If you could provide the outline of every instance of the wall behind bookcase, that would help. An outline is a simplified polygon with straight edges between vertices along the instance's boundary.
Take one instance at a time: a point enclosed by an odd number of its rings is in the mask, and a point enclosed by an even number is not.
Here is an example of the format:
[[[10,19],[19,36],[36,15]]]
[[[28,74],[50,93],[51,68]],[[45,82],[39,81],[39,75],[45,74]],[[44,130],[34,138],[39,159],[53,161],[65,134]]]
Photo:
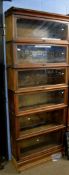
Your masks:
[[[37,10],[50,12],[53,13],[65,14],[69,14],[69,0],[65,1],[67,0],[20,0],[18,3],[18,0],[12,0],[12,2],[4,2],[4,11],[11,7],[12,6],[24,8]]]

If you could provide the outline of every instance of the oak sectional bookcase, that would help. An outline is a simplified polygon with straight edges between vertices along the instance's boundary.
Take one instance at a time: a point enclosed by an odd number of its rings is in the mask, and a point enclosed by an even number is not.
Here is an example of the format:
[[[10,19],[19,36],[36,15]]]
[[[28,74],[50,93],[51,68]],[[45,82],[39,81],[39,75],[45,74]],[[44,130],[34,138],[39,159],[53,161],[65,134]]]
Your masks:
[[[6,12],[6,42],[7,64],[8,90],[9,102],[9,107],[11,130],[12,154],[14,159],[17,164],[18,168],[31,166],[37,162],[41,162],[53,154],[59,152],[63,153],[64,149],[63,142],[64,133],[66,129],[68,119],[67,115],[68,107],[68,49],[69,17],[60,15],[41,12],[31,10],[21,9],[15,8],[13,7]]]

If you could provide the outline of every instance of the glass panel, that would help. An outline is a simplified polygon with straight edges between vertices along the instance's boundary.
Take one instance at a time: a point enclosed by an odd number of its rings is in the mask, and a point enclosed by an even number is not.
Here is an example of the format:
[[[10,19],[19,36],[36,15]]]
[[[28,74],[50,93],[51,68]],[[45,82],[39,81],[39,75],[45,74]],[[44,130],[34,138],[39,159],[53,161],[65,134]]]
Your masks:
[[[57,144],[57,146],[61,144],[62,140],[61,137],[61,133],[59,132],[55,133],[51,133],[47,135],[44,135],[35,137],[28,139],[25,140],[20,143],[19,142],[20,152],[21,155],[19,156],[24,156],[28,154],[33,153],[34,152],[35,154],[37,150],[38,151],[45,149],[45,150],[51,148],[51,150],[53,146],[54,148]]]
[[[59,46],[45,45],[17,45],[17,59],[18,63],[28,64],[29,63],[36,64],[43,63],[41,64],[48,63],[59,63],[66,62],[66,47]]]
[[[42,105],[52,105],[57,104],[64,103],[64,90],[57,90],[55,91],[45,92],[31,93],[18,95],[19,111],[20,109],[20,111],[24,109],[28,109],[41,106]]]
[[[27,87],[39,86],[48,85],[60,84],[65,83],[65,78],[66,78],[65,74],[65,70],[63,69],[44,69],[40,70],[32,70],[18,71],[18,88]]]
[[[17,30],[16,34],[18,38],[19,37],[20,39],[24,38],[41,39],[48,39],[46,38],[53,39],[66,40],[67,38],[68,29],[68,25],[67,24],[53,21],[49,21],[29,19],[18,18],[16,21],[16,32]]]
[[[30,130],[32,130],[32,131],[36,128],[38,128],[39,131],[42,127],[44,128],[45,127],[49,128],[47,127],[51,127],[57,125],[62,125],[60,124],[64,125],[64,110],[56,110],[58,111],[44,112],[35,114],[31,114],[26,116],[19,117],[19,119],[20,133],[21,133],[25,131],[26,132],[27,130],[29,134]]]

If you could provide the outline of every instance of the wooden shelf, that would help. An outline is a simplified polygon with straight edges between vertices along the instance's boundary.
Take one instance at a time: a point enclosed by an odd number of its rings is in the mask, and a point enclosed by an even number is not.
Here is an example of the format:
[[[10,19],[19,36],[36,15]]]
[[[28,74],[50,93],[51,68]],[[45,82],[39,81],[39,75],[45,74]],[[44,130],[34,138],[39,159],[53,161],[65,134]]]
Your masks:
[[[64,84],[51,85],[41,86],[34,87],[22,88],[14,91],[14,93],[18,94],[24,92],[34,92],[35,90],[35,92],[39,91],[43,91],[54,90],[59,90],[63,88],[68,88],[68,85],[66,83]]]
[[[17,112],[19,113],[15,115],[18,116],[30,114],[34,113],[38,112],[36,113],[44,111],[49,111],[55,109],[53,110],[63,108],[68,106],[63,103],[64,104],[62,104],[53,105],[47,106],[48,105],[37,107],[39,108],[35,108],[29,109],[21,112]]]
[[[62,145],[61,144],[59,145],[55,144],[51,144],[47,146],[45,146],[42,148],[38,148],[37,150],[33,150],[33,152],[32,154],[30,150],[27,156],[26,154],[24,155],[23,153],[23,158],[22,156],[20,162],[22,159],[24,164],[26,162],[27,164],[27,161],[35,159],[38,159],[38,157],[45,157],[47,155],[51,155],[52,152],[52,154],[59,149],[61,150],[62,149]]]
[[[40,65],[34,64],[36,65],[30,64],[22,64],[18,65],[16,64],[12,66],[13,65],[7,65],[7,70],[8,68],[21,69],[30,69],[43,68],[55,68],[60,67],[58,68],[63,67],[68,67],[68,64],[66,63],[53,63],[55,64],[51,63],[47,63],[45,64],[38,64]]]
[[[6,43],[10,43],[10,42],[22,44],[24,43],[27,44],[25,43],[32,44],[40,44],[38,43],[43,44],[54,44],[59,45],[57,44],[62,45],[68,45],[68,41],[67,40],[63,40],[51,39],[53,40],[46,38],[48,39],[30,39],[32,38],[28,39],[30,38],[26,39],[17,39],[17,37],[14,41],[14,39],[6,42]]]
[[[40,127],[27,130],[22,132],[22,134],[20,134],[20,137],[16,139],[17,141],[25,139],[36,136],[41,135],[47,133],[53,132],[64,129],[67,127],[62,124],[58,125],[52,124],[50,124],[45,126],[40,126]]]
[[[57,110],[61,109],[66,108],[69,106],[64,104],[58,104],[60,105],[55,106],[57,105],[51,106],[47,107],[49,108],[44,107],[46,108],[35,109],[28,111],[23,111],[23,113],[16,114],[16,117],[20,117],[28,114],[32,114],[35,113],[33,114],[41,112],[45,111],[43,112],[48,111]],[[11,110],[12,116],[14,114]]]

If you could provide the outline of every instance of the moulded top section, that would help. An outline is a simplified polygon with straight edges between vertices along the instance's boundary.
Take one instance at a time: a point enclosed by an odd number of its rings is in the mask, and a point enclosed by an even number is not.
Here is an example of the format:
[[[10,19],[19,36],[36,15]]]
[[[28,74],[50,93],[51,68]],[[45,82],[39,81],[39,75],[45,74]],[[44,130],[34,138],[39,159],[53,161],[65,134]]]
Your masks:
[[[53,18],[62,20],[66,20],[69,21],[69,16],[63,15],[61,14],[51,13],[40,11],[33,10],[20,8],[12,7],[6,11],[5,14],[7,16],[11,14],[24,14],[22,13],[26,14],[38,16],[42,16],[48,18],[46,17]]]

